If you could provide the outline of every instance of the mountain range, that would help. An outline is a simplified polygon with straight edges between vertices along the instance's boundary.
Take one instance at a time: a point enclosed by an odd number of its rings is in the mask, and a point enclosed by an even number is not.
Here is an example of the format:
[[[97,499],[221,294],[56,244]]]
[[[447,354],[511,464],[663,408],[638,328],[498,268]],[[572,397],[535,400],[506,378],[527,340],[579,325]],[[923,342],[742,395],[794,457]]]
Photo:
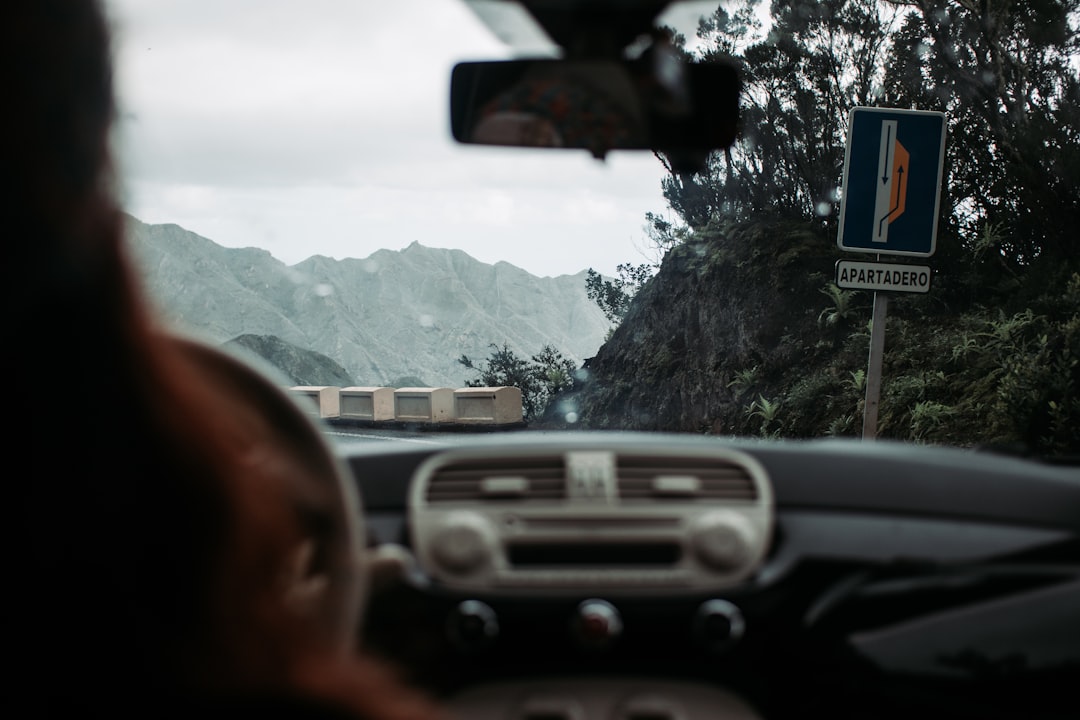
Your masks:
[[[357,385],[390,385],[405,377],[432,386],[460,387],[475,374],[457,362],[463,354],[477,361],[489,356],[492,344],[508,347],[525,359],[549,344],[579,364],[598,350],[611,326],[585,292],[585,273],[539,278],[509,263],[485,264],[458,250],[431,248],[415,242],[401,251],[379,250],[366,258],[337,260],[316,255],[290,267],[260,248],[224,248],[211,240],[173,224],[153,225],[128,217],[128,237],[137,270],[158,311],[176,328],[222,344],[243,335],[273,336],[300,349],[321,353],[340,365]]]

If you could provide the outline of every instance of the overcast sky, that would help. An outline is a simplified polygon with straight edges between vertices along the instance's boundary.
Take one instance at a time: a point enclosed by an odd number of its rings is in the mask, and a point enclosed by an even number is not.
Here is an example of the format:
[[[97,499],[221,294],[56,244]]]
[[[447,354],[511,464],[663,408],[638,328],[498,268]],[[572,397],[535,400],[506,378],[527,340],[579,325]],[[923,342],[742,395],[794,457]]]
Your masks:
[[[602,163],[579,151],[504,150],[458,146],[450,139],[447,116],[449,74],[455,61],[510,57],[510,52],[460,0],[227,0],[106,0],[114,26],[121,117],[116,145],[120,156],[126,209],[144,222],[178,224],[226,246],[257,246],[291,265],[313,254],[362,258],[381,248],[402,249],[414,241],[433,247],[458,248],[485,262],[507,261],[538,275],[573,273],[590,266],[612,275],[618,262],[643,261],[649,244],[643,228],[645,211],[667,212],[660,188],[663,169],[650,153],[613,153]]]

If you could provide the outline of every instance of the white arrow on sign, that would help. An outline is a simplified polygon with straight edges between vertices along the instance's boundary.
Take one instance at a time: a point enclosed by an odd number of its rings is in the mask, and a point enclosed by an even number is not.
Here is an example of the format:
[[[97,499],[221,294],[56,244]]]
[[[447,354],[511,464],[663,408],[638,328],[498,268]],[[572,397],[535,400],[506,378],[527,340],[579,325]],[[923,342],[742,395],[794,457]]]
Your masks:
[[[905,212],[910,158],[908,151],[898,139],[897,130],[898,122],[894,120],[882,121],[878,169],[879,182],[875,197],[875,221],[873,229],[872,241],[878,243],[887,243],[889,226]]]

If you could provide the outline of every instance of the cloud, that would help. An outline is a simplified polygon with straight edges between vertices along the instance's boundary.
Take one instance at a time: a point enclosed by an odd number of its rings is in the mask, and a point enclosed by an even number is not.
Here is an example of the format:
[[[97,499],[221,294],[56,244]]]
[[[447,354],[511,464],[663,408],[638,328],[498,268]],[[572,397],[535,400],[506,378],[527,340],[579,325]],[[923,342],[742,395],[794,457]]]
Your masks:
[[[118,143],[129,211],[147,222],[175,222],[224,244],[262,246],[290,264],[313,254],[362,258],[381,248],[399,249],[416,240],[432,246],[460,248],[486,262],[506,261],[540,274],[574,273],[590,265],[612,274],[616,262],[638,261],[645,212],[664,208],[659,183],[663,171],[651,155],[614,153],[602,164],[582,152],[511,150],[456,146],[448,135],[448,76],[455,60],[505,57],[508,53],[461,3],[451,0],[398,0],[392,3],[276,0],[109,0],[115,24],[121,115]]]

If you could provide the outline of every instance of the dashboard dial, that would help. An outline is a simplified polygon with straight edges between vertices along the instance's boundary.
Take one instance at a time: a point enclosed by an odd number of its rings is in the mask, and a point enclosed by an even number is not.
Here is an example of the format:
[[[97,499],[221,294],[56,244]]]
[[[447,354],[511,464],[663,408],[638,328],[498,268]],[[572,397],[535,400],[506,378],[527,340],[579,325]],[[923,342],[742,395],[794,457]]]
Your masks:
[[[445,518],[443,525],[432,537],[430,548],[433,557],[440,566],[449,572],[457,574],[467,574],[475,571],[490,563],[493,553],[493,542],[492,531],[488,522],[481,516],[475,513],[463,511],[451,514]]]

